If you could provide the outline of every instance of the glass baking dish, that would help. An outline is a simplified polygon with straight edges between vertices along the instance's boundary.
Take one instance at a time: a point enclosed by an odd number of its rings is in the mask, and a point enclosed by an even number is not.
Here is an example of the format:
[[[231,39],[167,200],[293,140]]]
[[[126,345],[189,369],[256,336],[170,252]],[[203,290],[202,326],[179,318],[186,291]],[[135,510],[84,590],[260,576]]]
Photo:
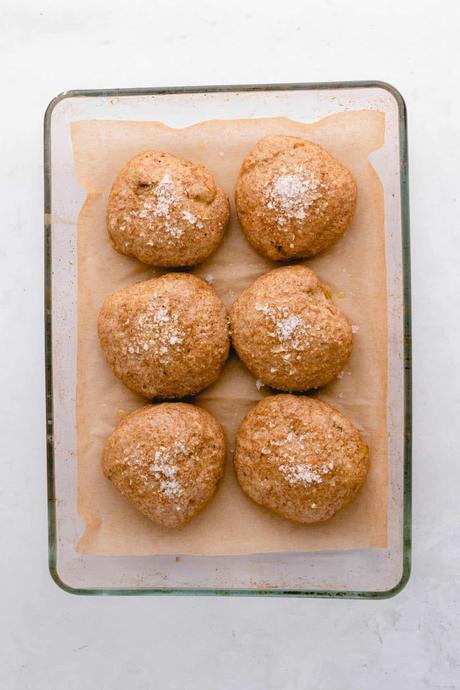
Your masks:
[[[394,87],[382,82],[325,83],[79,91],[68,91],[55,98],[46,110],[44,126],[45,224],[45,294],[49,567],[54,581],[68,593],[96,595],[152,595],[156,594],[245,595],[360,598],[378,599],[393,596],[405,586],[410,574],[411,536],[411,351],[408,174],[406,113],[403,99]],[[88,119],[157,120],[178,128],[208,119],[265,117],[284,116],[298,121],[314,121],[337,112],[364,108],[382,111],[385,115],[385,144],[372,155],[372,163],[383,183],[385,199],[385,233],[388,298],[388,405],[389,443],[388,547],[383,549],[228,556],[91,556],[78,553],[75,547],[82,529],[76,503],[76,308],[77,304],[76,239],[77,218],[85,196],[74,175],[70,129],[71,121]]]

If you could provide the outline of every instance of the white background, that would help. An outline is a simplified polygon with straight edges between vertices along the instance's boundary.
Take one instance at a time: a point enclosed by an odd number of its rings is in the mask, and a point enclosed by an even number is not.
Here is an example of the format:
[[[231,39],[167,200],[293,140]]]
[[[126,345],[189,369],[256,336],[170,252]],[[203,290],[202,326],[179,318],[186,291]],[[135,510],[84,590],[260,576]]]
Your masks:
[[[279,2],[138,0],[125,2],[4,0],[0,4],[1,121],[0,380],[0,547],[0,687],[5,690],[362,690],[460,688],[460,557],[459,470],[460,232],[459,211],[460,147],[460,4],[454,0],[432,1],[315,0]],[[394,599],[380,602],[203,598],[82,598],[63,593],[51,580],[47,570],[43,325],[42,116],[48,101],[60,91],[76,88],[341,80],[382,79],[394,84],[406,99],[409,115],[410,177],[412,225],[414,353],[414,529],[413,575],[406,589]]]

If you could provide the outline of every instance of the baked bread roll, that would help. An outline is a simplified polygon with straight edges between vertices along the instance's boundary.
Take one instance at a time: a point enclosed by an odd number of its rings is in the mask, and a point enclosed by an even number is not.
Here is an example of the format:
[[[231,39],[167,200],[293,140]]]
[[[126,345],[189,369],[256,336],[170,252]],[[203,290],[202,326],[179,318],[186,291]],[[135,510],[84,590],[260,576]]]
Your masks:
[[[221,426],[208,412],[196,406],[184,403],[165,403],[157,405],[148,405],[126,416],[108,438],[103,451],[103,473],[137,509],[158,525],[166,527],[180,527],[190,521],[212,498],[223,471],[225,456],[225,437]]]
[[[328,290],[320,281],[315,273],[304,266],[290,266],[273,270],[261,276],[239,296],[231,308],[230,316],[233,345],[240,358],[255,377],[272,388],[289,391],[304,391],[325,385],[341,371],[349,359],[352,347],[352,328],[346,317],[331,301]]]
[[[99,314],[98,329],[101,348],[115,375],[132,390],[148,398],[178,398],[194,395],[216,380],[227,358],[229,350],[228,318],[224,305],[208,283],[190,274],[171,273],[124,288],[107,297]]]
[[[229,204],[227,196],[216,184],[212,176],[205,166],[187,161],[167,153],[149,151],[135,157],[122,169],[112,187],[107,207],[107,226],[110,239],[116,251],[134,257],[147,264],[165,267],[194,265],[207,259],[219,246],[229,219]]]
[[[353,500],[365,481],[368,473],[368,449],[357,430],[348,419],[328,404],[309,397],[281,394],[268,397],[259,402],[246,416],[237,432],[234,463],[239,483],[244,492],[257,503],[290,520],[301,523],[311,523],[325,521]]]
[[[274,261],[314,256],[334,243],[350,225],[355,211],[357,191],[351,172],[319,145],[296,137],[280,135],[265,137],[259,141],[244,162],[236,185],[235,200],[239,221],[248,240],[259,253]]]

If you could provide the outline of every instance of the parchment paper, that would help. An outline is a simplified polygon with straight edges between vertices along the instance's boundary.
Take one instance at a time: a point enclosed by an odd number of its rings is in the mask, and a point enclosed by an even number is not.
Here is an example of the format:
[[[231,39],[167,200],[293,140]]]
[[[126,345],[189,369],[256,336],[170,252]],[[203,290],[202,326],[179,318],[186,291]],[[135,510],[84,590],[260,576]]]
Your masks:
[[[384,114],[373,111],[356,111],[337,114],[308,125],[282,118],[229,121],[208,121],[177,131],[157,122],[85,121],[72,123],[72,131],[76,176],[88,195],[78,219],[78,357],[77,412],[78,511],[86,527],[77,547],[82,553],[127,555],[160,554],[233,554],[385,547],[387,536],[387,446],[386,401],[387,346],[383,187],[368,160],[368,154],[383,145]],[[238,489],[231,460],[235,432],[242,418],[256,401],[271,391],[256,389],[255,380],[233,354],[217,383],[197,397],[196,402],[213,413],[225,428],[229,449],[225,475],[211,504],[181,530],[160,529],[136,511],[101,473],[101,448],[119,419],[120,411],[130,411],[145,403],[114,377],[100,352],[96,328],[97,314],[106,295],[122,287],[162,272],[115,253],[106,236],[105,215],[108,193],[119,170],[132,156],[150,149],[164,150],[207,165],[232,202],[232,219],[224,241],[214,256],[193,272],[211,280],[227,307],[253,279],[276,265],[262,258],[248,245],[239,227],[233,203],[234,186],[243,158],[260,137],[270,133],[299,135],[321,144],[351,170],[358,184],[358,209],[352,226],[332,248],[306,263],[333,289],[335,300],[356,327],[353,355],[341,378],[320,391],[317,396],[333,404],[354,422],[370,447],[370,471],[367,484],[355,502],[324,525],[296,526],[255,505]]]

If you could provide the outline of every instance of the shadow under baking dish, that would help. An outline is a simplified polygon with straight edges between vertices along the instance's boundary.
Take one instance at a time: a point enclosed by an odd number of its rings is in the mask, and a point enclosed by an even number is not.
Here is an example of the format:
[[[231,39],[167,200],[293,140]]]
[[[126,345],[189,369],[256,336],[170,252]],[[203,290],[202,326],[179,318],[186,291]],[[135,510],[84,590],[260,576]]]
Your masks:
[[[244,595],[374,598],[392,597],[406,585],[410,571],[411,497],[411,374],[409,228],[406,113],[403,99],[393,87],[379,82],[334,83],[85,91],[66,92],[51,102],[45,116],[45,298],[49,530],[49,564],[53,579],[67,592],[96,595],[145,594]],[[314,121],[333,113],[359,109],[373,109],[385,112],[385,144],[371,160],[383,183],[385,194],[385,238],[388,280],[388,405],[389,445],[388,548],[381,549],[295,553],[275,553],[238,556],[93,556],[78,553],[75,547],[82,529],[76,506],[76,434],[75,430],[76,378],[76,222],[84,197],[74,174],[70,130],[71,121],[90,119],[158,120],[179,127],[209,119],[266,117],[283,116],[296,120]]]

